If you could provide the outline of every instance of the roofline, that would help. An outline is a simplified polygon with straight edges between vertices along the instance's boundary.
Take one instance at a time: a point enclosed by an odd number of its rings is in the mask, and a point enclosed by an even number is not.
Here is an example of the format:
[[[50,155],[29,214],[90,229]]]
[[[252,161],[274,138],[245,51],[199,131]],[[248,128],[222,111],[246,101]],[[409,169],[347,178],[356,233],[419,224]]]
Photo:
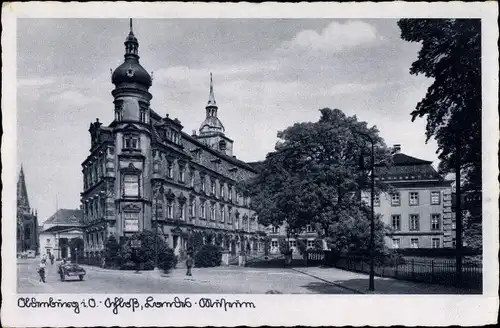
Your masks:
[[[224,159],[233,164],[246,169],[254,173],[258,173],[256,170],[246,163],[240,160],[231,157],[225,154],[218,152],[206,145],[198,141],[197,139],[182,131],[181,132],[182,136],[188,140],[192,142],[199,147],[211,153]]]

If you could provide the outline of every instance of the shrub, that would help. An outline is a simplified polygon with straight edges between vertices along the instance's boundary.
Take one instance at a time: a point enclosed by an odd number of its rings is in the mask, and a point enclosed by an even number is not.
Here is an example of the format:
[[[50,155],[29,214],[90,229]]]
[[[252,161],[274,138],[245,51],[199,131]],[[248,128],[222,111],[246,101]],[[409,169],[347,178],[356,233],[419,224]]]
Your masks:
[[[322,252],[323,248],[323,240],[319,238],[316,238],[314,241],[314,250],[320,251],[321,250]]]
[[[307,240],[303,239],[298,239],[297,242],[297,247],[301,255],[306,256],[307,254]]]
[[[120,257],[121,248],[118,242],[114,236],[110,236],[106,242],[105,247],[104,255],[106,264],[106,266],[111,267],[119,267],[121,264],[121,255]]]
[[[195,255],[194,260],[196,267],[211,267],[220,266],[222,261],[222,253],[219,247],[214,245],[208,244],[202,247]]]
[[[163,270],[166,274],[167,273],[177,265],[177,258],[174,253],[172,249],[168,247],[164,247],[159,253],[158,258],[158,264],[159,268]]]
[[[279,243],[279,247],[280,253],[284,255],[286,254],[290,254],[291,252],[291,250],[288,241],[287,242],[284,238],[280,238]]]
[[[199,232],[195,231],[197,232],[193,232],[188,235],[187,246],[187,250],[188,254],[196,254],[203,246],[203,234]]]

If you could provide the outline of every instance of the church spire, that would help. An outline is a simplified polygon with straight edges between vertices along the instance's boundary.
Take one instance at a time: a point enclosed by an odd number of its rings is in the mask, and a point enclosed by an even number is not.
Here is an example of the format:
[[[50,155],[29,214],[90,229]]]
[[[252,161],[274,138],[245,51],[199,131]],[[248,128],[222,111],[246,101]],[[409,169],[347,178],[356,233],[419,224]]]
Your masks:
[[[21,168],[17,184],[17,204],[18,210],[22,210],[24,212],[28,212],[29,214],[30,208],[29,201],[27,191],[23,167],[21,164]]]

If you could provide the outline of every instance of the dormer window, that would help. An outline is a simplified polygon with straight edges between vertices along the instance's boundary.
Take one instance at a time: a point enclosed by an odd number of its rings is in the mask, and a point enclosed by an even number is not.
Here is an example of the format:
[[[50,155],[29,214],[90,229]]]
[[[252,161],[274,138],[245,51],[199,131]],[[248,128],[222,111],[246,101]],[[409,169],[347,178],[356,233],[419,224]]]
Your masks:
[[[139,136],[133,135],[125,135],[124,138],[124,148],[127,149],[139,149],[140,141],[140,140]]]

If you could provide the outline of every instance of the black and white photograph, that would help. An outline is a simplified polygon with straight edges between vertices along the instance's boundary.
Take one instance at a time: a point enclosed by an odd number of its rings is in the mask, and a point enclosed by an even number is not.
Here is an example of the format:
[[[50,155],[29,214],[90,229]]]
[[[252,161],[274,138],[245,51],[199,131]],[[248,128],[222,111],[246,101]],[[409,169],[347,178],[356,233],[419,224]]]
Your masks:
[[[179,326],[292,325],[451,325],[496,323],[498,307],[498,49],[497,7],[487,4],[408,4],[321,4],[210,4],[80,3],[10,3],[11,14],[2,13],[2,38],[3,58],[2,235],[2,321],[12,326],[175,325]],[[161,321],[167,310],[173,321]],[[447,313],[439,319],[429,313]]]

